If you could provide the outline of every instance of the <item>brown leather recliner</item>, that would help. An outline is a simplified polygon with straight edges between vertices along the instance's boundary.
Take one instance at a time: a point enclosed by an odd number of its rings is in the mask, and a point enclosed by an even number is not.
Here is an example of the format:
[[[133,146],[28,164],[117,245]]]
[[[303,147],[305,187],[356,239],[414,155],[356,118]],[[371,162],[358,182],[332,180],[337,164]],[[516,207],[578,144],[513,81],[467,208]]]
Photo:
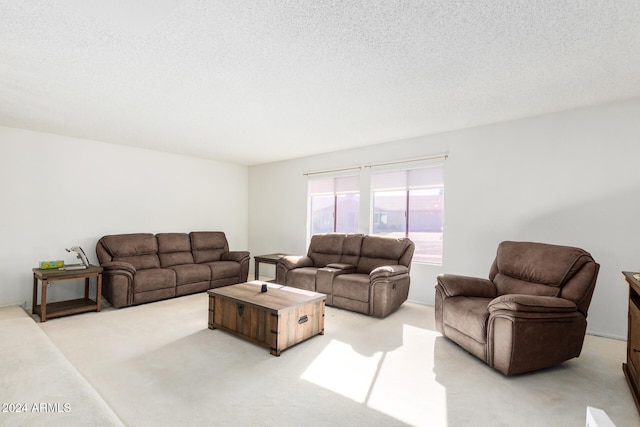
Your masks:
[[[579,248],[538,243],[505,241],[499,245],[496,257],[491,267],[488,280],[458,275],[444,274],[438,276],[435,293],[435,306],[436,328],[440,333],[506,376],[542,369],[579,356],[581,352],[587,325],[586,317],[595,286],[599,267],[590,254]]]

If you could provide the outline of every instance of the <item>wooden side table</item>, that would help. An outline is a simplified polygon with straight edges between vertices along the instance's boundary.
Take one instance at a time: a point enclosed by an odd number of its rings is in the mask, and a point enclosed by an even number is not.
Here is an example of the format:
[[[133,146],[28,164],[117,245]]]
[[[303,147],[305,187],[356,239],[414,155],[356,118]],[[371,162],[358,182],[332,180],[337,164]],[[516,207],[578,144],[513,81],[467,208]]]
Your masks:
[[[640,411],[640,280],[635,276],[639,273],[629,272],[622,272],[629,287],[628,314],[628,327],[627,354],[626,363],[623,363],[622,368],[638,411]]]
[[[37,268],[33,268],[33,293],[32,314],[39,314],[41,322],[45,322],[48,318],[53,318],[67,315],[93,311],[99,312],[101,308],[102,276],[103,267],[91,265],[85,269],[77,270],[64,270],[58,269],[48,270],[44,270]],[[63,301],[47,304],[47,284],[60,281],[76,280],[84,278],[85,284],[84,298]],[[89,286],[91,278],[96,278],[97,284],[95,301],[89,298]],[[37,305],[38,291],[38,281],[41,281],[41,303]]]
[[[255,263],[255,267],[254,276],[255,280],[259,280],[259,264],[262,263],[271,264],[275,265],[282,258],[289,255],[288,254],[276,253],[274,254],[270,254],[254,256]]]

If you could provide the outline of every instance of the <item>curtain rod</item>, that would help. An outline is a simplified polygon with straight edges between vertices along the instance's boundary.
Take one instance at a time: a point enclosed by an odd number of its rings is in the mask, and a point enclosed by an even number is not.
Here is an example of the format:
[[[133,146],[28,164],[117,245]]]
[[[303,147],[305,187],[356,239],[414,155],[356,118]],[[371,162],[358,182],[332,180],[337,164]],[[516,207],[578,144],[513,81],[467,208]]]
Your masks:
[[[429,160],[442,159],[446,160],[448,158],[448,154],[442,154],[440,155],[426,157],[410,159],[394,161],[391,162],[379,163],[368,165],[363,166],[369,168],[398,164],[423,161]]]
[[[307,176],[321,174],[329,173],[346,171],[351,170],[359,170],[363,167],[359,166],[354,166],[356,167],[339,168],[341,169],[326,170],[310,172],[303,173],[304,176]]]
[[[433,156],[418,158],[402,160],[395,161],[361,166],[356,166],[336,169],[316,171],[303,173],[304,176],[306,176],[322,174],[338,172],[353,170],[361,170],[362,167],[369,168],[398,164],[416,162],[429,160],[442,159],[446,160],[448,158],[448,154],[442,154]]]

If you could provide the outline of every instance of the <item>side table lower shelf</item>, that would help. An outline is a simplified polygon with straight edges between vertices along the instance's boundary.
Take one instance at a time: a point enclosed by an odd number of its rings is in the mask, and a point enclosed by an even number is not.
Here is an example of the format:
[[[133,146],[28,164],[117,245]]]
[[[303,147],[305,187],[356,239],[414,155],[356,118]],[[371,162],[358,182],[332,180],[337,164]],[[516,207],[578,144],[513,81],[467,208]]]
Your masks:
[[[81,299],[69,300],[46,304],[46,318],[49,319],[69,315],[93,311],[99,311],[98,305],[95,301],[88,298],[79,298]],[[33,311],[33,314],[37,314],[39,316],[42,314],[41,305],[37,305]]]

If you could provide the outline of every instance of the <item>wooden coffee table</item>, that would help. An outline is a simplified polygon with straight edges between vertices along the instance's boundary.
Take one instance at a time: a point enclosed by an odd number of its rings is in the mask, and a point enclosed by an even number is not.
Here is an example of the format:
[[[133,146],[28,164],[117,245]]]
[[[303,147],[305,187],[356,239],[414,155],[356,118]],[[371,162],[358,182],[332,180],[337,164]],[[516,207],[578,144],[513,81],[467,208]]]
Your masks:
[[[271,283],[267,284],[267,292],[261,292],[261,286],[267,282],[253,281],[209,290],[209,329],[220,329],[268,348],[273,356],[279,356],[282,351],[314,336],[324,334],[324,312],[326,295]]]

